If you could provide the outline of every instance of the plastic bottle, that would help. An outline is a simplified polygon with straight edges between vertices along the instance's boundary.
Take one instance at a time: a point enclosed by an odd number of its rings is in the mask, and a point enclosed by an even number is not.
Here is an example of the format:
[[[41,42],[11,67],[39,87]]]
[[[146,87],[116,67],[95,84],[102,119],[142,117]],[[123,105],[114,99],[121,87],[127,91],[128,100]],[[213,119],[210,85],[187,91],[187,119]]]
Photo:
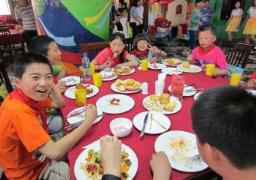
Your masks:
[[[87,81],[91,80],[90,65],[90,59],[88,57],[86,52],[84,52],[83,55],[82,60],[83,74],[83,79]]]

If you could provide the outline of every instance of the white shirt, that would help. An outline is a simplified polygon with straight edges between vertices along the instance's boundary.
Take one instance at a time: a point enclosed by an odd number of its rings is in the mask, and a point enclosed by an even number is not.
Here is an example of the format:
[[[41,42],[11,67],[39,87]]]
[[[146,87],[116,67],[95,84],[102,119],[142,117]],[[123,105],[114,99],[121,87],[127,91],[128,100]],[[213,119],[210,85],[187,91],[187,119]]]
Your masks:
[[[240,8],[236,9],[233,9],[231,13],[231,16],[241,16],[243,14],[243,10]]]

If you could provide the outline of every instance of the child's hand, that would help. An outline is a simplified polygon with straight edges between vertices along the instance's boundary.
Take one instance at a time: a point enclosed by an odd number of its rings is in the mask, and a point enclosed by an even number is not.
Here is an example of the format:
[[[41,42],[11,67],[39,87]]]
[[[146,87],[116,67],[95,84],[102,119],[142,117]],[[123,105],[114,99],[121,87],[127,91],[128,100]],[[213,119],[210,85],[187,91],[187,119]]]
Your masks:
[[[66,87],[64,83],[59,81],[56,85],[53,86],[57,86],[56,87],[59,92],[59,93],[63,93],[66,89]]]
[[[86,109],[85,116],[86,120],[83,122],[86,122],[90,124],[91,126],[96,118],[97,114],[97,110],[95,106],[96,105],[91,104],[87,104],[89,105],[86,105]]]
[[[192,63],[193,61],[193,55],[192,54],[188,55],[187,60],[188,61],[190,62],[188,63]]]
[[[153,57],[148,61],[151,63],[157,63],[157,57]]]
[[[170,179],[171,170],[171,166],[167,157],[165,153],[163,152],[157,152],[157,153],[152,155],[152,157],[150,161],[150,166],[153,173],[154,179]]]
[[[104,169],[104,174],[114,174],[112,175],[120,176],[120,172],[121,154],[121,142],[115,135],[113,138],[104,136],[100,141],[100,154],[102,158],[102,162]]]
[[[247,83],[247,88],[252,89],[256,89],[256,80],[252,79],[250,79]]]

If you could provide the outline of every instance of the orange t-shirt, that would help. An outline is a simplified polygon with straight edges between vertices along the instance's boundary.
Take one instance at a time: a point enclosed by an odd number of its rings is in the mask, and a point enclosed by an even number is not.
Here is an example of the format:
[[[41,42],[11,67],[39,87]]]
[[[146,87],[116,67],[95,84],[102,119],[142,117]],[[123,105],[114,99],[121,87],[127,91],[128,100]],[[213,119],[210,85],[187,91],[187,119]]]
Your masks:
[[[43,128],[39,120],[39,116],[37,112],[26,104],[20,100],[16,99],[11,99],[8,95],[0,107],[0,166],[4,171],[8,179],[27,179],[32,180],[37,179],[42,169],[46,164],[50,160],[46,158],[43,162],[38,159],[42,154],[37,151],[35,151],[48,142],[50,138],[46,131]],[[51,101],[48,99],[42,102],[44,106],[50,105]]]

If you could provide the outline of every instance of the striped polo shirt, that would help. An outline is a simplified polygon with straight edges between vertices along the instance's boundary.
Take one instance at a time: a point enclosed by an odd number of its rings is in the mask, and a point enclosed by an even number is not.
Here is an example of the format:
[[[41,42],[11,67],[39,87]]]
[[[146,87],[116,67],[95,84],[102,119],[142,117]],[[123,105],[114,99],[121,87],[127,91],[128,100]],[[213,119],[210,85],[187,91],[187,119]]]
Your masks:
[[[22,21],[23,30],[36,30],[35,18],[34,16],[33,9],[31,5],[32,4],[26,5],[28,6],[23,6],[19,4],[15,7],[15,16],[17,21]]]

